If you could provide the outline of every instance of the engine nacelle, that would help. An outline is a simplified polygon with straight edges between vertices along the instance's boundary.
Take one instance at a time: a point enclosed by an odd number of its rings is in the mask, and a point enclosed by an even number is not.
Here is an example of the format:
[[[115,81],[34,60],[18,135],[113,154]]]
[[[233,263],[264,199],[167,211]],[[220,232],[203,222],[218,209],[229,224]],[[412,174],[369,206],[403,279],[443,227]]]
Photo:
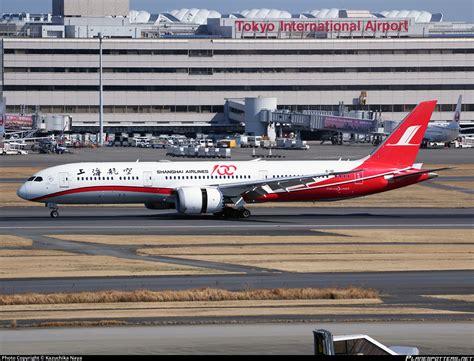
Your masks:
[[[185,187],[181,188],[178,188],[176,192],[176,208],[179,213],[188,214],[193,214],[216,213],[222,211],[224,207],[224,203],[223,196],[219,189],[208,187],[203,188],[197,187]]]

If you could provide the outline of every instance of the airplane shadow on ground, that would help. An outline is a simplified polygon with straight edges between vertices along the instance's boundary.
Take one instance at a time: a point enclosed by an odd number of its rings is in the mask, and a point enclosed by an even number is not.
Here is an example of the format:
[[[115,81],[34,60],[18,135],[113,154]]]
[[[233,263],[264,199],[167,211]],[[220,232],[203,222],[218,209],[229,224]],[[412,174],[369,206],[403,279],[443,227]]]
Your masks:
[[[430,220],[433,224],[437,224],[436,219],[445,223],[451,220],[472,219],[473,214],[460,214],[447,213],[430,214],[426,214],[422,212],[415,214],[407,214],[402,210],[398,213],[380,214],[364,212],[348,213],[296,213],[292,212],[287,214],[253,214],[249,219],[235,218],[227,218],[215,217],[211,215],[182,215],[174,212],[155,214],[126,214],[112,215],[106,214],[80,215],[68,214],[68,210],[63,210],[59,218],[53,219],[49,216],[49,212],[39,215],[20,217],[16,216],[10,217],[6,215],[2,217],[5,224],[16,221],[25,222],[31,221],[40,222],[56,222],[59,224],[63,221],[86,221],[90,220],[111,221],[115,221],[119,225],[121,221],[132,220],[142,220],[169,221],[173,220],[180,221],[194,221],[199,220],[220,223],[224,222],[245,223],[301,223],[305,221],[338,219],[336,220],[359,220],[363,219],[380,221],[382,219],[403,221],[404,219],[408,221],[419,220]],[[407,226],[411,223],[407,221]]]

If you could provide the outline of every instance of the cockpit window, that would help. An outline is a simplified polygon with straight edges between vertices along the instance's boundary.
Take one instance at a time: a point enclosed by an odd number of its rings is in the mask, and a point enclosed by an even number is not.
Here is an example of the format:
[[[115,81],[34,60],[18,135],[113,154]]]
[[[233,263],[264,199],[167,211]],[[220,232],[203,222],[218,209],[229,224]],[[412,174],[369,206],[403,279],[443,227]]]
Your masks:
[[[41,177],[36,177],[34,181],[37,182],[42,182],[43,180],[43,178]]]
[[[28,177],[27,181],[33,181],[35,178],[35,176],[33,176],[29,178]]]

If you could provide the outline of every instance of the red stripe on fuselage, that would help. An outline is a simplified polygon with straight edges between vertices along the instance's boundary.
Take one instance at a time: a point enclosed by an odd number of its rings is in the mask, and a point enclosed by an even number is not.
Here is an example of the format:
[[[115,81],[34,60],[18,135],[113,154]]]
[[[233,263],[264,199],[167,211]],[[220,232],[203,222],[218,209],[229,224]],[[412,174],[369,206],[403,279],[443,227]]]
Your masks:
[[[173,189],[169,188],[160,188],[144,187],[122,186],[90,186],[92,187],[87,187],[71,189],[42,196],[31,200],[32,201],[42,201],[47,199],[66,195],[82,193],[93,192],[97,192],[104,191],[108,192],[112,191],[125,192],[148,193],[153,194],[161,194],[170,195],[173,193]]]

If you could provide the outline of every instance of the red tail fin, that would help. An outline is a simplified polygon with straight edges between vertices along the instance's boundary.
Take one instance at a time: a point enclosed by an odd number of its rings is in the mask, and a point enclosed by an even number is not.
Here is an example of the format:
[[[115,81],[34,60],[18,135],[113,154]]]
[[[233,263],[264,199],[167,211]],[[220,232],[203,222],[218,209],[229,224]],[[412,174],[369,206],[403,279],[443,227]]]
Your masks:
[[[421,102],[399,125],[388,137],[371,155],[367,162],[373,162],[393,165],[399,167],[407,167],[413,165],[416,159],[417,154],[425,133],[432,114],[435,108],[437,101],[431,101]]]

